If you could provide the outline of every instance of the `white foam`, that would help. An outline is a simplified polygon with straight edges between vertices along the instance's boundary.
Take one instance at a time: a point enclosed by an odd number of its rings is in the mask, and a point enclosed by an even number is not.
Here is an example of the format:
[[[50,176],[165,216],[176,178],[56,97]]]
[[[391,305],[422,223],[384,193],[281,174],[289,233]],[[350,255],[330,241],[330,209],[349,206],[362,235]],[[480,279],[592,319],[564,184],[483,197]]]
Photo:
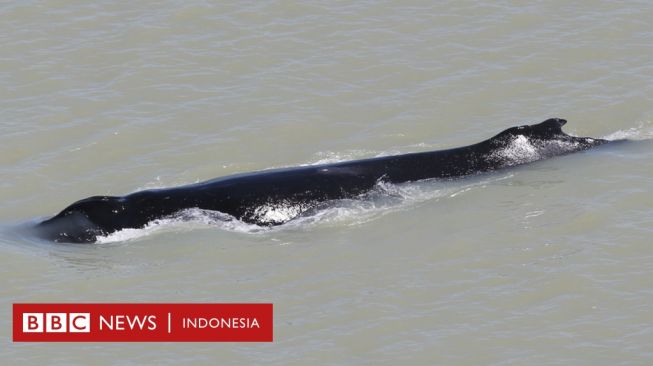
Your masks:
[[[221,212],[192,208],[180,212],[174,215],[164,218],[155,220],[149,223],[145,227],[138,229],[125,229],[103,236],[97,238],[97,243],[108,243],[141,239],[150,235],[168,232],[188,231],[197,229],[218,227],[225,230],[239,232],[253,233],[265,230],[267,228],[256,225],[246,223],[239,220],[230,215]]]
[[[650,121],[643,121],[638,124],[638,126],[622,130],[616,131],[602,138],[608,140],[619,140],[623,139],[640,140],[650,139],[653,138],[653,122],[649,120]]]
[[[265,204],[258,207],[254,210],[254,217],[260,222],[271,224],[285,222],[295,218],[307,209],[305,205],[286,203],[282,202],[277,204]]]
[[[223,230],[252,234],[291,229],[302,229],[311,225],[359,225],[389,213],[442,197],[455,197],[488,184],[498,179],[495,177],[463,185],[459,181],[454,184],[435,180],[398,184],[380,182],[374,190],[357,199],[339,200],[326,203],[316,208],[309,208],[291,204],[271,205],[262,205],[255,210],[256,218],[267,223],[286,222],[277,226],[260,226],[243,222],[229,215],[220,212],[197,209],[189,209],[173,216],[153,221],[141,229],[125,229],[97,239],[97,243],[104,243],[134,240],[163,232],[192,230],[199,228],[217,228]],[[566,141],[548,141],[532,140],[522,135],[518,135],[504,148],[494,153],[493,157],[503,162],[505,167],[532,162],[563,150],[567,151],[576,148],[579,143]],[[396,154],[395,150],[377,153],[361,150],[353,150],[346,153],[325,152],[318,154],[318,159],[303,165],[314,165],[340,162],[368,156],[384,156]],[[609,140],[653,138],[653,122],[641,122],[637,127],[616,131],[602,138]],[[143,188],[160,187],[160,181],[157,176],[157,181]],[[498,180],[511,177],[507,175]]]
[[[280,207],[260,207],[261,213],[273,220],[289,219],[291,220],[279,226],[262,226],[246,223],[224,213],[194,208],[186,210],[169,217],[153,221],[141,229],[126,229],[98,238],[97,243],[106,243],[137,240],[157,234],[202,229],[216,229],[249,234],[257,234],[288,230],[302,230],[316,225],[325,226],[353,226],[360,225],[392,212],[409,209],[422,203],[446,197],[456,197],[472,190],[482,188],[490,183],[509,178],[512,174],[500,177],[485,177],[481,179],[471,178],[469,183],[461,185],[460,181],[454,182],[445,182],[434,180],[400,184],[381,182],[370,192],[356,199],[347,199],[332,201],[304,212],[302,207],[290,207],[289,205]]]

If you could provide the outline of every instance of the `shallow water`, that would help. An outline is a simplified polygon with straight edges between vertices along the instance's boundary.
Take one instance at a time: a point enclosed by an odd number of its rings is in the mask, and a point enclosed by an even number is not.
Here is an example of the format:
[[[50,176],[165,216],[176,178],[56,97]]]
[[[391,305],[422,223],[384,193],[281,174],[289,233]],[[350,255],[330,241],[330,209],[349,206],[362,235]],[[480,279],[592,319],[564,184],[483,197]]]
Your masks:
[[[590,3],[547,2],[523,6],[507,2],[480,4],[472,2],[357,2],[349,4],[271,2],[216,4],[184,1],[82,4],[23,1],[0,5],[0,271],[0,357],[14,364],[335,364],[649,364],[653,358],[653,251],[650,247],[653,217],[653,83],[653,7],[646,2]],[[120,195],[146,188],[175,186],[239,172],[444,148],[478,142],[512,125],[539,122],[551,116],[570,120],[564,130],[578,135],[636,140],[454,182],[429,182],[393,187],[369,200],[339,203],[302,221],[274,230],[260,230],[234,222],[216,225],[204,215],[189,223],[167,222],[134,232],[122,232],[95,245],[45,244],[26,235],[23,228],[83,197],[100,194]],[[276,340],[270,344],[11,344],[11,302],[274,302]]]

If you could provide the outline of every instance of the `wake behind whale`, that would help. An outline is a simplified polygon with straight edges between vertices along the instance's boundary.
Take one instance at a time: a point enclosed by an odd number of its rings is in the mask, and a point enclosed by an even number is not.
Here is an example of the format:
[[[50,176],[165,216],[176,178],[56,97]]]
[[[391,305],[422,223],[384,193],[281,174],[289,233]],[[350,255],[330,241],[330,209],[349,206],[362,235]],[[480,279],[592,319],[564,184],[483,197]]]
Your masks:
[[[55,216],[36,225],[36,232],[40,237],[59,242],[89,243],[121,230],[143,228],[157,221],[196,215],[198,211],[215,213],[207,216],[223,221],[236,220],[247,225],[270,227],[301,219],[323,209],[330,203],[351,200],[360,202],[386,184],[396,184],[426,180],[447,180],[524,164],[531,162],[587,149],[608,142],[608,140],[566,135],[562,130],[565,120],[554,118],[538,124],[513,127],[477,144],[452,149],[399,155],[292,168],[278,169],[228,176],[186,186],[140,191],[124,196],[95,196],[75,202]]]

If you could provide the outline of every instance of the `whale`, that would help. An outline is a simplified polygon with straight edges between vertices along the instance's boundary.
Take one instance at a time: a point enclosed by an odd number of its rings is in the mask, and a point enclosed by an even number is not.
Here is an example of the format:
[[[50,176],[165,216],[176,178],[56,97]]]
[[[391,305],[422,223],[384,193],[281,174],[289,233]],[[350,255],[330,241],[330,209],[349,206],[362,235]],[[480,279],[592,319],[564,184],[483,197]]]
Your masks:
[[[511,127],[486,140],[467,146],[434,151],[418,152],[325,164],[265,170],[222,177],[198,183],[168,188],[143,190],[122,196],[93,196],[73,203],[54,216],[35,225],[38,237],[56,242],[79,243],[92,243],[103,237],[121,230],[142,228],[155,220],[173,216],[190,209],[216,211],[247,223],[263,226],[281,225],[323,205],[330,201],[361,198],[381,182],[400,183],[433,179],[438,180],[450,180],[511,167],[584,150],[610,142],[599,138],[570,136],[561,130],[567,121],[559,118],[551,118],[537,124]],[[271,210],[282,210],[285,215],[269,215]]]

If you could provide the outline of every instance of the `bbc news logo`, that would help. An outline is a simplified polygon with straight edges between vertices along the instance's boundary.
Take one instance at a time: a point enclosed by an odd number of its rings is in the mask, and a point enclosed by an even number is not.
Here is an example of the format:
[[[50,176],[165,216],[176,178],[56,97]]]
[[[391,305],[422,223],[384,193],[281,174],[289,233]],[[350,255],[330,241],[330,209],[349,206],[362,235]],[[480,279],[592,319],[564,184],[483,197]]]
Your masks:
[[[23,333],[64,333],[68,332],[73,333],[90,333],[90,313],[22,313],[22,329]]]
[[[95,304],[13,304],[13,342],[273,342],[273,304],[232,304],[209,304],[205,303],[195,304],[127,304],[123,303]]]

